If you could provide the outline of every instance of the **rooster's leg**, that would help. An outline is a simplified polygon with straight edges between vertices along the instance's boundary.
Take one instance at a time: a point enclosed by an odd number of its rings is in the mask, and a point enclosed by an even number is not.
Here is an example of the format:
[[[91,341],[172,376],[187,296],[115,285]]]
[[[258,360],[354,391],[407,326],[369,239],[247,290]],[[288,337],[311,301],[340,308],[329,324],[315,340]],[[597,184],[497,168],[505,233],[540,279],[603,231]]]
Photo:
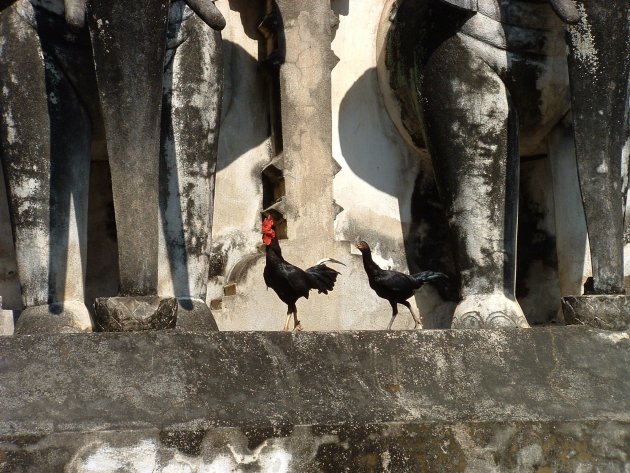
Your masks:
[[[401,303],[408,308],[415,322],[414,329],[419,328],[417,327],[421,325],[421,322],[419,318],[414,312],[409,302],[407,301],[405,301]]]
[[[302,327],[300,322],[297,317],[297,309],[294,309],[293,315],[294,317],[294,331],[302,331]]]
[[[391,302],[390,300],[390,303],[392,307],[392,317],[387,328],[387,330],[391,330],[392,326],[393,323],[398,312],[397,305],[397,303],[395,302]]]
[[[292,312],[290,308],[288,309],[286,320],[283,329],[284,331],[288,331],[289,329],[289,325],[290,319]]]

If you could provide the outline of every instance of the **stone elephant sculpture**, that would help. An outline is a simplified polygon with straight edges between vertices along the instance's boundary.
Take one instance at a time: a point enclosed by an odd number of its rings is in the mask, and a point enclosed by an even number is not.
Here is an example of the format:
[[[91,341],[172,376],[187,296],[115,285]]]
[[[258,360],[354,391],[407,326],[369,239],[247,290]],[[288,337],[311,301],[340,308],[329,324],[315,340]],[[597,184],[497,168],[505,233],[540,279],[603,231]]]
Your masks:
[[[626,192],[622,184],[622,152],[628,136],[628,80],[630,68],[629,7],[627,0],[553,0],[546,2],[528,0],[399,0],[387,40],[387,61],[391,85],[401,105],[402,122],[416,144],[427,147],[434,166],[438,188],[447,213],[461,280],[461,302],[456,306],[452,326],[456,328],[527,326],[527,322],[515,297],[516,243],[519,163],[520,157],[548,153],[553,161],[575,143],[579,181],[590,244],[594,294],[623,294],[623,212]],[[550,135],[572,114],[573,136],[569,145],[554,148]]]
[[[111,172],[119,257],[119,298],[112,298],[113,310],[141,311],[154,309],[165,296],[177,298],[180,311],[196,314],[192,325],[217,329],[205,301],[214,180],[222,87],[222,55],[220,31],[226,22],[211,0],[154,0],[150,2],[129,2],[117,0],[6,0],[0,3],[0,155],[6,179],[24,308],[16,324],[16,333],[92,331],[91,318],[83,300],[86,265],[86,230],[91,147],[95,135],[105,139]]]

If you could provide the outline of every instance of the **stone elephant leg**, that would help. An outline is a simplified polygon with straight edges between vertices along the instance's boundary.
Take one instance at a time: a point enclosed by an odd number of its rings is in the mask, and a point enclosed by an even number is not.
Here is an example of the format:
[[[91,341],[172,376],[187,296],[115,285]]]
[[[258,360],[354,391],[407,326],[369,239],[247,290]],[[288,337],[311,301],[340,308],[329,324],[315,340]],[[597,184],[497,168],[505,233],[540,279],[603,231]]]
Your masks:
[[[94,53],[94,58],[110,163],[118,238],[120,277],[120,295],[125,296],[156,295],[157,285],[158,210],[159,127],[168,0],[153,0],[149,2],[128,2],[120,0],[89,0],[88,15]]]
[[[171,6],[169,26],[169,44],[175,45],[167,51],[164,81],[164,95],[162,109],[162,145],[160,171],[160,228],[159,294],[177,297],[179,302],[177,326],[182,329],[217,330],[215,321],[205,302],[209,268],[208,251],[210,243],[214,194],[214,180],[217,156],[218,137],[223,78],[221,33],[212,29],[180,2],[174,2]]]
[[[579,22],[569,28],[569,72],[571,84],[571,96],[579,179],[589,237],[593,275],[593,286],[589,292],[597,294],[623,294],[625,290],[623,268],[624,221],[623,211],[625,196],[622,191],[622,159],[623,149],[628,140],[628,82],[630,75],[630,3],[626,0],[578,0]]]
[[[16,326],[16,333],[92,331],[91,319],[83,302],[86,253],[87,192],[88,187],[91,125],[89,117],[48,43],[39,36],[36,23],[40,18],[29,2],[17,2],[0,13],[0,88],[1,92],[0,146],[6,179],[16,248],[16,254],[24,308]]]
[[[461,273],[461,294],[463,299],[456,308],[452,326],[458,328],[528,326],[522,311],[515,298],[515,262],[518,203],[519,150],[517,117],[503,81],[489,65],[470,51],[458,36],[453,36],[442,43],[428,58],[422,69],[421,107],[426,136],[435,169],[438,186],[446,209],[453,234],[458,266]]]
[[[158,242],[160,123],[163,72],[169,0],[154,0],[139,2],[131,2],[120,0],[89,0],[87,16],[92,42],[94,60],[110,164],[119,254],[120,298],[97,299],[95,310],[98,324],[105,330],[150,328],[162,305],[157,295],[158,277]],[[111,316],[116,320],[111,327],[106,321]],[[131,321],[127,326],[122,320]]]
[[[593,278],[585,286],[584,295],[576,294],[563,299],[564,319],[569,323],[587,324],[611,330],[623,330],[629,327],[630,297],[625,295],[623,250],[624,246],[624,207],[627,189],[622,182],[628,172],[627,165],[622,169],[624,149],[630,141],[628,112],[630,65],[630,4],[627,0],[576,0],[580,20],[568,29],[569,57],[568,56],[572,111],[579,181],[588,234]]]

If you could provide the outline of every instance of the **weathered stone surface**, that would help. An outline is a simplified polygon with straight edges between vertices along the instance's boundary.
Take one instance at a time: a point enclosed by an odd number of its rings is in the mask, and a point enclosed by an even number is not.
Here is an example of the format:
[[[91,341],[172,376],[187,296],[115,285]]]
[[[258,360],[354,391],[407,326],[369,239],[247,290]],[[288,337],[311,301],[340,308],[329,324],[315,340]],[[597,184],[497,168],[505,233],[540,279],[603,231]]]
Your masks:
[[[630,296],[620,295],[585,295],[581,296],[568,296],[563,298],[563,312],[566,323],[574,325],[586,325],[597,328],[608,330],[617,330],[621,331],[630,329]]]
[[[187,299],[179,298],[177,301],[176,329],[181,331],[196,332],[207,332],[218,331],[218,327],[210,309],[201,299]]]
[[[124,332],[148,330],[157,330],[175,328],[176,324],[178,303],[176,298],[162,298],[158,296],[126,297],[97,298],[94,305],[96,330],[110,332]]]
[[[158,227],[160,131],[160,115],[162,100],[163,76],[169,1],[157,0],[146,3],[91,0],[88,6],[88,20],[111,172],[118,242],[120,290],[121,295],[153,295],[157,293],[159,236]]]
[[[470,473],[571,472],[625,472],[629,464],[628,457],[630,425],[626,423],[586,421],[582,422],[560,422],[458,423],[450,424],[412,423],[351,424],[320,426],[292,426],[264,429],[213,428],[208,430],[172,431],[145,429],[120,432],[70,433],[39,437],[6,439],[0,446],[0,471],[16,473],[141,472],[189,472],[193,473],[245,471],[268,472],[351,472],[444,473],[461,471]]]
[[[77,301],[64,301],[66,302],[32,306],[28,307],[21,312],[15,324],[15,334],[71,333],[91,332],[93,328],[91,318],[89,313],[83,302]]]
[[[431,420],[443,422],[505,420],[578,420],[583,418],[630,421],[630,379],[626,376],[630,355],[630,336],[580,327],[563,327],[546,329],[483,331],[342,332],[289,334],[270,332],[219,332],[207,335],[160,332],[113,334],[17,336],[0,339],[0,434],[9,435],[14,429],[37,434],[68,430],[197,425],[200,429],[215,425],[268,426],[283,422],[292,424]]]
[[[216,333],[205,335],[170,332],[0,337],[0,471],[31,472],[141,471],[144,464],[156,471],[222,471],[248,466],[259,471],[465,471],[477,472],[558,471],[622,471],[630,462],[630,380],[626,374],[630,356],[630,338],[627,333],[613,333],[582,327],[565,327],[545,329],[511,330],[308,333]]]
[[[572,112],[581,192],[588,230],[592,264],[594,292],[598,294],[622,294],[624,290],[624,209],[626,197],[626,189],[621,190],[623,176],[626,172],[623,154],[630,138],[628,124],[628,99],[630,71],[630,42],[628,31],[630,24],[630,3],[626,0],[578,0],[576,4],[579,11],[579,23],[568,29],[569,56],[568,61],[571,89]]]

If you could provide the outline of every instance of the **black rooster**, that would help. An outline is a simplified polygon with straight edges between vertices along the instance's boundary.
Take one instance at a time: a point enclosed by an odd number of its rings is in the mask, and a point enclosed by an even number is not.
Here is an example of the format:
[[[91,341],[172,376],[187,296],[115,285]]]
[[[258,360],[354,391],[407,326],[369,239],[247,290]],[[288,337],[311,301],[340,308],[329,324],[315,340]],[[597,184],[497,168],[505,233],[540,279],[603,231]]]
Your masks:
[[[288,305],[287,316],[283,330],[288,330],[289,321],[292,313],[294,320],[294,330],[299,331],[301,327],[297,314],[296,301],[301,297],[308,299],[310,289],[317,289],[319,293],[326,294],[333,289],[337,276],[339,272],[323,264],[329,262],[345,265],[339,261],[329,258],[320,261],[310,268],[303,270],[285,261],[274,229],[274,222],[272,217],[268,216],[263,222],[262,228],[263,240],[266,246],[266,263],[263,274],[266,285],[274,290],[281,300]]]
[[[410,304],[407,300],[413,295],[414,291],[427,283],[435,285],[439,287],[443,285],[447,282],[448,278],[445,274],[439,272],[425,271],[416,274],[410,275],[391,270],[383,270],[373,261],[370,247],[365,241],[361,241],[356,246],[362,253],[364,267],[368,277],[370,287],[375,291],[378,296],[389,301],[392,307],[392,317],[387,328],[390,331],[395,318],[398,313],[397,304],[402,304],[408,308],[414,320],[416,329],[420,324],[420,320],[413,311]]]

